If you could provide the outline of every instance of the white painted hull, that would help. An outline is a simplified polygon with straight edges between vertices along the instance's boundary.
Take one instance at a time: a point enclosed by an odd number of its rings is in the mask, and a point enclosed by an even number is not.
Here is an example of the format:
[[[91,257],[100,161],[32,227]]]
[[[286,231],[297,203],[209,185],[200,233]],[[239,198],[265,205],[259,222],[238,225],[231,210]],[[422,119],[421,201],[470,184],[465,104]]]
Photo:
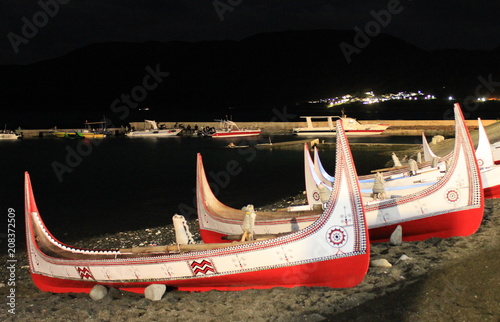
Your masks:
[[[176,136],[183,130],[181,129],[171,129],[167,130],[153,130],[137,131],[133,131],[126,133],[127,138],[128,137],[165,137]]]
[[[0,140],[16,140],[20,138],[21,137],[14,133],[0,133]]]

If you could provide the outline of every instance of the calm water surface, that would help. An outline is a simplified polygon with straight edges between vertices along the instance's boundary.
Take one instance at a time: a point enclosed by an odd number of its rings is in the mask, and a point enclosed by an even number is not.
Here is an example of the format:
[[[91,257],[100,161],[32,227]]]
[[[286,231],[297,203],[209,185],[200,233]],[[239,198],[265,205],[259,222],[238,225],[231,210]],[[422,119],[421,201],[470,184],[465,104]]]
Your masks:
[[[201,152],[209,181],[213,184],[214,192],[224,204],[238,208],[250,203],[258,207],[295,195],[304,190],[303,153],[301,148],[265,150],[253,148],[255,144],[268,142],[268,138],[243,139],[238,140],[182,137],[154,139],[112,137],[102,140],[26,139],[10,142],[0,142],[1,159],[1,197],[2,211],[7,212],[7,208],[14,208],[16,212],[18,239],[22,240],[24,213],[23,190],[23,171],[30,173],[39,211],[48,227],[56,237],[64,241],[99,234],[165,225],[171,222],[171,217],[178,212],[194,219],[195,199],[196,154]],[[352,151],[359,174],[367,174],[371,169],[383,167],[388,157],[364,151]],[[419,143],[417,137],[400,137],[378,136],[362,138],[352,138],[350,142],[376,142]],[[333,149],[319,151],[326,169],[333,175],[335,155]],[[250,144],[250,149],[229,149],[225,147],[231,141],[239,145]],[[278,136],[270,138],[274,142],[303,138],[287,136]],[[54,163],[59,166],[59,179],[54,168]],[[227,166],[232,166],[228,175]],[[334,137],[325,140],[333,142]]]

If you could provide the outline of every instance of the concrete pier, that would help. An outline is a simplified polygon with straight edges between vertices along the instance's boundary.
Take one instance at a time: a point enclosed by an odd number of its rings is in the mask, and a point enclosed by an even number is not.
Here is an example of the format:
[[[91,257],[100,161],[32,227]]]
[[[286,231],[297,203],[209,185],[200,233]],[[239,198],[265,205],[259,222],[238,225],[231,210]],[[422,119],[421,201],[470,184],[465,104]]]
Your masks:
[[[449,136],[454,135],[454,120],[371,120],[369,121],[359,121],[363,124],[372,124],[376,123],[383,124],[389,124],[390,126],[382,135],[407,136],[420,136],[423,131],[428,136],[440,135]],[[293,128],[300,127],[307,127],[306,122],[236,122],[240,128],[262,128],[262,135],[282,135],[291,134]],[[21,130],[23,137],[29,138],[32,137],[49,137],[53,136],[54,129],[25,129]],[[185,129],[189,126],[192,130],[196,126],[200,129],[206,127],[211,127],[220,128],[220,122],[178,122],[178,125],[183,125]],[[129,122],[137,130],[142,130],[151,126],[142,122]],[[465,120],[469,130],[477,130],[477,120]],[[108,129],[113,135],[122,134],[124,130],[123,128]],[[157,124],[163,124],[168,128],[173,128],[176,122],[160,122]],[[484,127],[497,122],[496,120],[482,120]],[[313,122],[314,126],[327,126],[327,122]],[[57,129],[61,131],[74,131],[74,129]]]
[[[427,136],[442,135],[449,136],[454,134],[454,120],[371,120],[369,121],[358,121],[362,124],[388,124],[391,126],[382,134],[386,135],[405,136],[420,136],[423,131]],[[307,127],[306,122],[235,122],[241,128],[262,128],[262,135],[268,135],[291,134],[293,128],[302,127]],[[220,122],[178,122],[179,125],[193,129],[197,126],[198,128],[211,127],[220,128]],[[465,120],[469,130],[474,130],[478,128],[477,120]],[[143,122],[131,122],[130,124],[138,130],[144,129],[147,125]],[[323,122],[313,122],[314,127],[327,126],[327,121]],[[165,124],[166,127],[173,127],[177,122],[157,122],[160,124]],[[482,120],[484,127],[496,122],[496,120]]]

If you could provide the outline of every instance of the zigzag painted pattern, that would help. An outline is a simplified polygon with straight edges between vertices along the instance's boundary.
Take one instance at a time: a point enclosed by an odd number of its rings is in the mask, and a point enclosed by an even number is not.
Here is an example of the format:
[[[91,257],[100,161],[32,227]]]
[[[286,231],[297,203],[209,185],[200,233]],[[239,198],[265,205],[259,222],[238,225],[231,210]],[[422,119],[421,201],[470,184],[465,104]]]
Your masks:
[[[92,274],[89,268],[87,267],[76,267],[77,271],[82,279],[90,279],[95,280],[95,279]]]
[[[208,260],[204,260],[200,263],[196,261],[191,262],[190,266],[192,270],[194,275],[202,274],[204,275],[212,273],[216,273],[212,263]]]

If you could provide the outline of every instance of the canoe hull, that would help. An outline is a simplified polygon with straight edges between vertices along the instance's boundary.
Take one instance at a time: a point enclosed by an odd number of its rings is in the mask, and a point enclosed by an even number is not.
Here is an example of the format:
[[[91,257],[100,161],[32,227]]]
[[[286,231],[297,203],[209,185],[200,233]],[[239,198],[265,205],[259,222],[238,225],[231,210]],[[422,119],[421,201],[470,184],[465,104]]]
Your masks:
[[[292,266],[230,275],[220,275],[211,277],[207,275],[202,282],[197,278],[171,281],[161,280],[150,280],[142,282],[125,281],[121,282],[109,282],[97,280],[83,279],[79,280],[58,278],[32,273],[31,275],[35,285],[42,291],[56,293],[89,293],[95,285],[102,285],[142,294],[147,286],[154,284],[162,284],[181,291],[208,291],[212,290],[227,291],[237,291],[249,289],[267,289],[280,286],[288,288],[300,286],[324,286],[334,288],[345,288],[357,286],[363,279],[368,268],[368,262],[365,255],[356,256]]]
[[[487,200],[488,199],[500,198],[500,185],[496,185],[496,186],[485,188],[484,189],[484,196]]]
[[[418,219],[391,225],[374,228],[369,228],[370,241],[376,243],[389,241],[391,235],[398,225],[401,225],[403,234],[403,241],[419,241],[428,239],[433,237],[446,238],[458,236],[469,236],[475,233],[480,226],[483,216],[483,207],[479,208],[447,213],[441,215]]]

